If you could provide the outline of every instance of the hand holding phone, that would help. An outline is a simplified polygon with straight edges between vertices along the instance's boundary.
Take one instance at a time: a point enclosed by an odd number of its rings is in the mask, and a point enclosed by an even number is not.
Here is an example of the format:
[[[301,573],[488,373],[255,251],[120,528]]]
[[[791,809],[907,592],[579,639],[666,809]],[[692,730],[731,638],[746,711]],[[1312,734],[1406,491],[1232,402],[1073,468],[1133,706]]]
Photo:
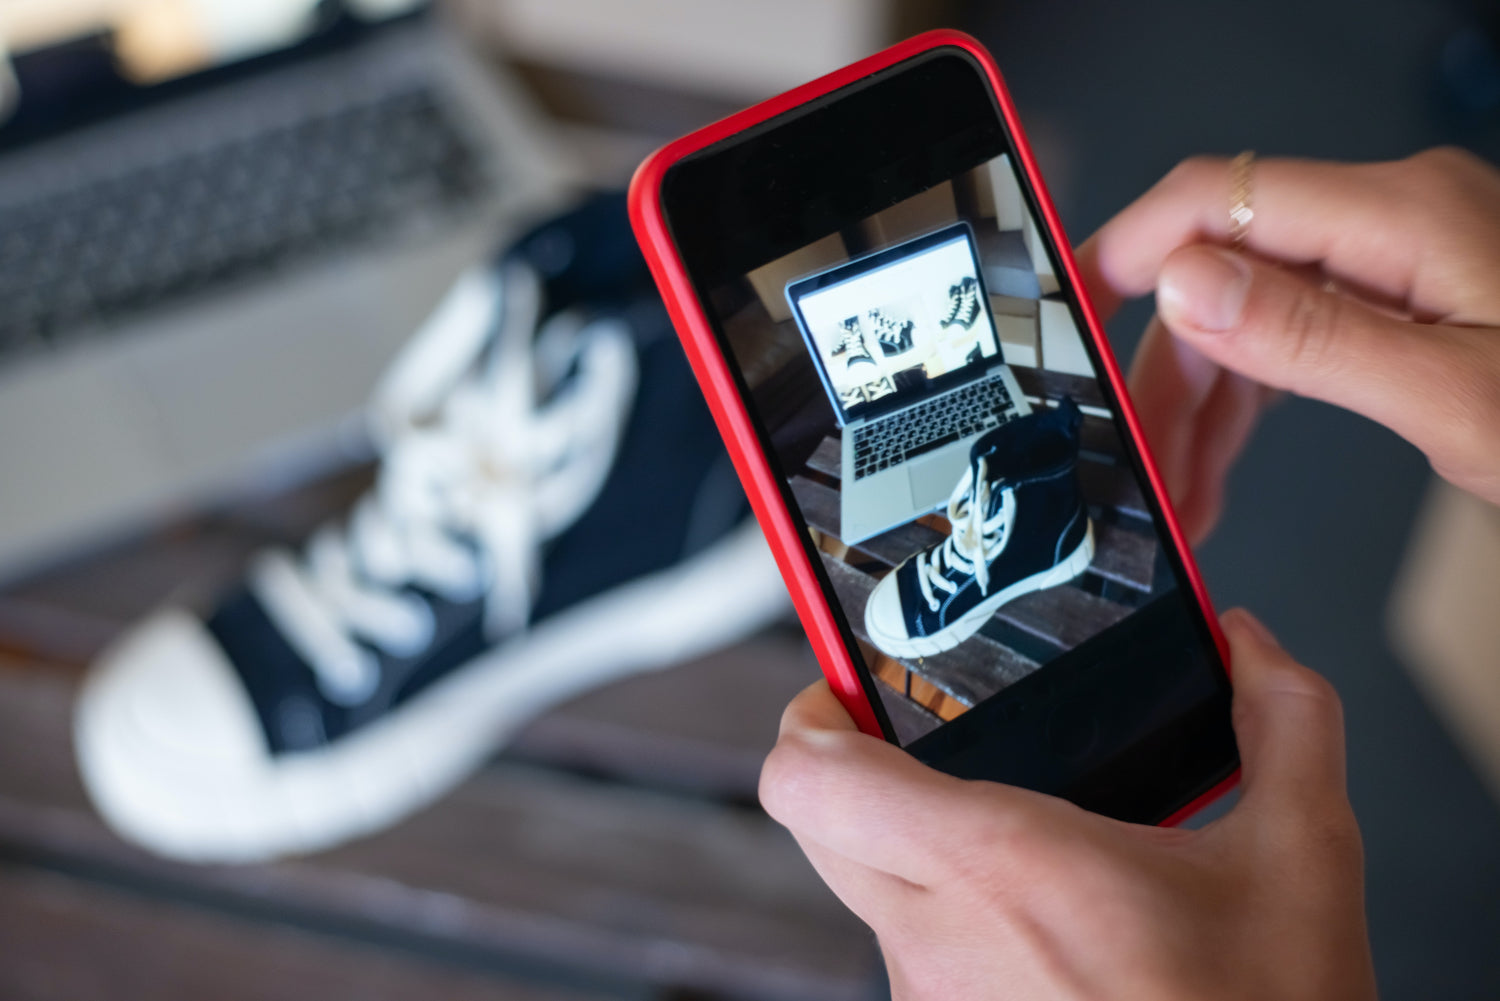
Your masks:
[[[632,188],[632,221],[834,692],[862,729],[949,773],[1046,791],[1115,818],[1152,823],[1174,820],[1232,782],[1237,766],[1223,638],[1137,431],[1115,364],[1093,314],[996,68],[982,48],[958,33],[930,33],[678,141],[644,164]]]
[[[1359,837],[1344,791],[1341,713],[1331,688],[1289,658],[1250,616],[1231,612],[1221,633],[1141,438],[1115,366],[993,63],[971,38],[944,32],[920,37],[680,141],[647,161],[632,191],[637,231],[828,678],[792,703],[762,779],[762,803],[793,831],[826,880],[878,933],[897,997],[1374,997],[1363,917]],[[1232,651],[1237,669],[1236,717],[1246,764],[1242,802],[1226,817],[1198,831],[1164,831],[1124,821],[1171,823],[1228,786],[1239,773],[1226,664]]]
[[[1237,718],[1246,777],[1241,800],[1231,813],[1200,831],[1167,831],[1105,819],[1057,799],[1010,787],[954,780],[858,732],[823,684],[808,690],[785,713],[781,739],[762,772],[761,800],[769,812],[792,830],[824,880],[876,932],[890,972],[893,996],[902,1000],[1124,998],[1374,1001],[1376,991],[1364,918],[1360,837],[1344,788],[1343,730],[1337,697],[1325,680],[1293,661],[1249,615],[1230,611],[1224,621],[1236,667]]]

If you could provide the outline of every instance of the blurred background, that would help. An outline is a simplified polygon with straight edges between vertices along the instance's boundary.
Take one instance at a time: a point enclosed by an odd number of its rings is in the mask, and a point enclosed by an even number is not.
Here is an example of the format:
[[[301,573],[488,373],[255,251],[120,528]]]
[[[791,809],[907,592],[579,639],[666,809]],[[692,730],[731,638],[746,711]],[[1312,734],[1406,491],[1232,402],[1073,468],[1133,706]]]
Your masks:
[[[580,189],[622,186],[640,157],[667,139],[922,29],[946,24],[974,32],[998,57],[1071,237],[1080,240],[1185,156],[1206,152],[1382,160],[1448,142],[1500,158],[1500,12],[1483,0],[1263,0],[1257,4],[868,0],[455,0],[430,9],[415,0],[0,0],[0,995],[9,998],[880,998],[875,945],[754,804],[755,777],[783,704],[817,669],[792,625],[704,659],[601,689],[547,714],[452,797],[386,833],[319,856],[253,867],[188,867],[128,848],[95,819],[73,774],[69,703],[83,667],[120,630],[164,598],[205,603],[266,543],[297,540],[369,484],[371,448],[355,415],[383,367],[464,266]],[[1494,512],[1433,492],[1424,458],[1381,428],[1325,406],[1290,399],[1270,412],[1233,474],[1226,516],[1199,556],[1216,603],[1256,610],[1300,659],[1330,676],[1346,701],[1352,797],[1366,836],[1370,925],[1383,997],[1478,997],[1500,995],[1500,668],[1491,610],[1500,605],[1500,576],[1474,546],[1496,537]],[[1128,359],[1151,308],[1139,302],[1109,324],[1117,354]]]

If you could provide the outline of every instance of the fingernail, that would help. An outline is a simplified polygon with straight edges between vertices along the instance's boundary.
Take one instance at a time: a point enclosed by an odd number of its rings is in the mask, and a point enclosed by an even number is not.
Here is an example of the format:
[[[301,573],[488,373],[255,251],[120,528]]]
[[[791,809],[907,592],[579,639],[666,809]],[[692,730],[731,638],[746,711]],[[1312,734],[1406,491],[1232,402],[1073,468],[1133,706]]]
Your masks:
[[[1233,329],[1240,324],[1251,281],[1251,272],[1248,264],[1237,254],[1218,248],[1205,248],[1201,251],[1182,255],[1168,264],[1162,275],[1158,290],[1158,306],[1168,320],[1180,322],[1202,331],[1221,332]]]

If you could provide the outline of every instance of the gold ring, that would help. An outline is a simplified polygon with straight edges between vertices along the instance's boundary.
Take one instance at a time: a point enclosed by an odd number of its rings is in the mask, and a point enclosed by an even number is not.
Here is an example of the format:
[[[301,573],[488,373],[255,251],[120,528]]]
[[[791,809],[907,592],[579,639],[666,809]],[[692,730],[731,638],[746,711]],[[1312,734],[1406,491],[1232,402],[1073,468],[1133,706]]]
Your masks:
[[[1230,182],[1229,237],[1231,245],[1237,250],[1243,250],[1248,242],[1248,229],[1254,217],[1252,201],[1252,177],[1255,154],[1247,149],[1234,157],[1230,164]]]

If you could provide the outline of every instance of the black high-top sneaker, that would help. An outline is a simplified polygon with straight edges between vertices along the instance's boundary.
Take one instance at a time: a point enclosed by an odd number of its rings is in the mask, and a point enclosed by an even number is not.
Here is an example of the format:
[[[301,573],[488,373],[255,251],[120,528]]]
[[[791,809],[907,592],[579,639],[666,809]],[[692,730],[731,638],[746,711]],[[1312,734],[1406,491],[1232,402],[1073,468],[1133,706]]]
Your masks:
[[[1075,479],[1081,414],[1070,398],[1054,409],[1036,411],[988,432],[973,445],[969,467],[953,493],[947,510],[953,533],[944,542],[903,562],[876,585],[865,609],[865,625],[872,644],[895,657],[930,656],[954,648],[974,634],[1002,606],[1022,595],[1069,582],[1088,568],[1094,553],[1093,531]]]
[[[863,329],[858,316],[851,316],[840,324],[840,336],[830,353],[833,358],[843,360],[847,369],[858,363],[874,364],[874,361],[865,344]]]
[[[970,328],[977,318],[980,311],[978,281],[972,276],[965,276],[961,281],[951,286],[948,292],[948,308],[939,325],[946,328],[957,324],[965,329]]]
[[[880,309],[870,310],[869,315],[876,332],[877,342],[883,355],[887,357],[892,357],[909,351],[913,346],[913,338],[914,322],[909,319],[898,321],[888,316]]]
[[[463,279],[389,370],[371,412],[383,456],[377,483],[340,524],[324,527],[300,553],[270,550],[256,559],[243,586],[204,620],[180,608],[163,610],[139,625],[92,666],[75,709],[75,743],[84,783],[101,813],[119,833],[162,854],[195,861],[246,861],[323,848],[394,822],[452,787],[533,716],[582,690],[697,655],[761,627],[785,609],[785,592],[629,230],[624,197],[603,196],[535,231],[498,260]]]

